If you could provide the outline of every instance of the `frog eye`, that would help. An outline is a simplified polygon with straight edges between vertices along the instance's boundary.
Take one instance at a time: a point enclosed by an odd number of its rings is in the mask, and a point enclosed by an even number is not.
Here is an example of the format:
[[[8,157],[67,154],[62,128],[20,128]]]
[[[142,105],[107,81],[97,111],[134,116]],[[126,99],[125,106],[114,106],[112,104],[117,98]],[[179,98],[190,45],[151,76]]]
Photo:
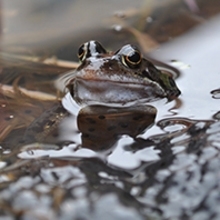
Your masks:
[[[101,54],[105,54],[107,53],[106,51],[101,44],[97,41],[91,41],[87,42],[81,45],[78,50],[78,57],[81,62],[90,57],[96,57]]]
[[[138,68],[142,60],[142,57],[140,52],[136,47],[129,45],[125,45],[122,49],[117,52],[121,57],[121,62],[126,66],[133,69]]]
[[[78,52],[78,57],[80,61],[83,61],[86,54],[85,45],[86,44],[83,44],[79,47]]]

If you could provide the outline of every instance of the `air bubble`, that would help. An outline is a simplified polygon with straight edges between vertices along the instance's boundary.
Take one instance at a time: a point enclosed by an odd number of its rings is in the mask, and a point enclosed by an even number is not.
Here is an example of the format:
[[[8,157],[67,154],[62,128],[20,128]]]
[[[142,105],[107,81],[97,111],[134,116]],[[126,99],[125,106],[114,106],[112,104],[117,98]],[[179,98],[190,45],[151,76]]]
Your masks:
[[[153,18],[151,17],[147,17],[146,20],[147,23],[151,23],[153,20]]]
[[[120,25],[113,25],[112,28],[116,31],[118,32],[122,30],[122,26]]]

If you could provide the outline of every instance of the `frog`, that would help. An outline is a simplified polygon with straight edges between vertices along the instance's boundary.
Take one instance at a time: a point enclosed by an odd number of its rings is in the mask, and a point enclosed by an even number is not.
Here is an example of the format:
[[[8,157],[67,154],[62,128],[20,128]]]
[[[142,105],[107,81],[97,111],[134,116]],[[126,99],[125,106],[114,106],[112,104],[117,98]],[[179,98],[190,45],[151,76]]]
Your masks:
[[[120,135],[126,132],[130,136],[134,136],[143,131],[153,123],[158,110],[147,103],[161,98],[165,98],[169,101],[176,99],[181,93],[171,75],[163,72],[154,66],[154,64],[143,56],[138,48],[130,44],[125,45],[115,52],[109,52],[97,41],[92,40],[82,44],[78,50],[78,56],[80,63],[77,69],[66,73],[56,80],[55,84],[57,88],[65,93],[75,102],[73,108],[73,113],[66,108],[64,102],[60,103],[42,114],[42,116],[33,122],[27,130],[25,137],[29,142],[36,141],[43,141],[48,140],[48,135],[56,136],[54,133],[65,118],[76,113],[75,121],[77,121],[78,129],[83,133],[82,138],[92,137],[97,140],[95,131],[99,131],[98,136],[102,127],[102,137],[106,136],[109,141],[110,132],[115,141],[116,134]],[[77,113],[75,110],[75,103],[79,107]],[[126,122],[120,122],[124,118]],[[88,138],[87,140],[81,142],[88,142]]]
[[[80,63],[79,67],[76,70],[69,72],[60,78],[56,83],[57,88],[62,91],[69,91],[73,99],[79,104],[96,104],[115,105],[120,104],[125,105],[125,104],[141,102],[147,103],[161,98],[165,98],[169,101],[176,99],[181,93],[172,76],[160,70],[148,59],[144,58],[140,50],[135,45],[127,44],[114,52],[108,51],[97,41],[91,40],[81,45],[78,50],[78,56]]]

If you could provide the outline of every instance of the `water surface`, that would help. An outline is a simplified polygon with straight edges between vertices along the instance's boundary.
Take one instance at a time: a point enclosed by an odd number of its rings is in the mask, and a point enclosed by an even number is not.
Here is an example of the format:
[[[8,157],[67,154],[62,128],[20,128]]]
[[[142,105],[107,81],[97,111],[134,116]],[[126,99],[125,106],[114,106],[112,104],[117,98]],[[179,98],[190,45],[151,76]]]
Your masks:
[[[12,55],[30,55],[30,51],[37,56],[44,54],[42,48],[48,50],[46,54],[54,54],[63,59],[70,58],[83,39],[90,40],[96,36],[106,42],[108,47],[114,49],[128,41],[127,34],[111,32],[111,37],[105,38],[111,25],[105,23],[105,29],[99,28],[99,35],[93,28],[98,21],[96,15],[94,21],[86,19],[96,7],[89,9],[89,5],[82,7],[74,15],[79,18],[83,7],[85,14],[82,31],[84,38],[80,38],[81,32],[77,29],[76,39],[64,42],[71,37],[72,29],[68,31],[72,20],[67,20],[68,25],[63,25],[62,19],[52,13],[50,18],[55,21],[51,27],[48,19],[43,28],[39,28],[45,22],[38,22],[38,29],[26,36],[33,36],[39,29],[46,33],[40,37],[30,38],[25,42],[21,33],[35,21],[45,16],[52,11],[59,12],[55,6],[47,8],[47,1],[43,6],[38,8],[31,20],[27,20],[21,30],[13,34],[10,27],[11,38],[4,38],[3,48],[10,56],[1,55],[1,109],[0,184],[0,217],[5,219],[159,219],[220,219],[219,206],[220,201],[219,192],[220,125],[218,121],[218,93],[220,73],[219,61],[219,16],[213,17],[195,28],[168,42],[161,44],[159,48],[145,55],[175,67],[180,74],[175,81],[183,94],[178,99],[170,102],[164,99],[149,104],[147,112],[141,109],[106,110],[96,106],[94,113],[86,114],[91,110],[86,107],[82,110],[76,107],[68,95],[62,101],[63,105],[71,110],[72,115],[62,109],[63,117],[58,123],[48,122],[49,130],[42,132],[40,117],[53,109],[62,108],[58,99],[52,82],[58,76],[71,68],[42,64],[41,60],[33,62],[12,57]],[[143,22],[153,21],[155,28],[151,33],[159,33],[157,27],[154,13]],[[104,9],[104,17],[117,9],[124,9],[124,0],[119,7],[115,4],[107,13]],[[137,35],[130,40],[143,44],[143,35]],[[61,35],[69,34],[63,41],[55,32],[56,24]],[[193,13],[196,18],[187,27],[205,18]],[[8,15],[12,20],[19,10],[12,11]],[[27,93],[24,97],[20,92],[17,86],[24,88]],[[185,4],[183,8],[187,11],[189,20],[191,14]],[[62,7],[71,8],[71,0]],[[137,3],[133,1],[130,8],[139,7]],[[161,41],[167,39],[165,34],[158,37]],[[132,16],[129,25],[136,24]],[[208,11],[201,10],[201,14],[209,15]],[[26,12],[34,11],[33,4]],[[32,126],[35,118],[39,126]],[[49,26],[53,31],[45,32]],[[22,44],[22,49],[14,46]],[[71,17],[71,10],[66,13]],[[122,25],[117,20],[116,24]],[[148,14],[142,13],[143,17]]]

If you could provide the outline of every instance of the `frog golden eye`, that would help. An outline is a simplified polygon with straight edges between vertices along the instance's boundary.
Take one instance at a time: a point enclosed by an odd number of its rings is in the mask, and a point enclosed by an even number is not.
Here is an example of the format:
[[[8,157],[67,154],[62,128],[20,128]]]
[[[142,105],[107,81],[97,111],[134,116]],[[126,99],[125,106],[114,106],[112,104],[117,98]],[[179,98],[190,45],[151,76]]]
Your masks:
[[[141,56],[139,52],[140,51],[131,51],[128,55],[124,55],[122,56],[122,60],[123,64],[131,68],[137,68],[139,65],[141,61]]]
[[[129,45],[125,45],[125,46],[121,48],[122,49],[118,51],[117,54],[119,54],[121,58],[121,62],[127,67],[134,69],[139,67],[141,63],[142,59],[141,53],[140,52],[136,47]]]
[[[87,42],[81,45],[78,50],[78,57],[80,61],[84,61],[86,59],[90,57],[97,57],[101,54],[105,54],[107,53],[106,51],[101,44],[97,41],[91,41]]]
[[[78,52],[78,57],[80,61],[82,61],[86,58],[84,58],[86,54],[85,45],[86,44],[83,44],[79,47]]]

